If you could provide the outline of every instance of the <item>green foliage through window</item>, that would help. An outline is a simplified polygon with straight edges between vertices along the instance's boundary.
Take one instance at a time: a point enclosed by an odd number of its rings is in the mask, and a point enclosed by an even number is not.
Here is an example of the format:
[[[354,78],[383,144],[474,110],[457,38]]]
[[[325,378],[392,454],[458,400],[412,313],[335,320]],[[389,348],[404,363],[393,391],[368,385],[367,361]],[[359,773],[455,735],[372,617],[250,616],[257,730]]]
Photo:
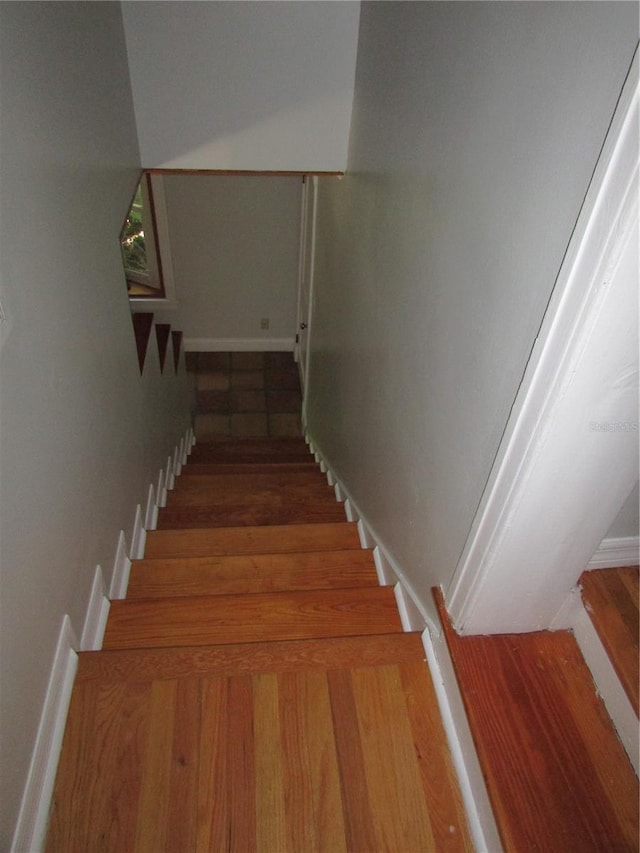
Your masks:
[[[148,276],[148,267],[145,242],[145,236],[143,226],[143,203],[142,188],[139,184],[124,227],[121,240],[124,265],[127,272],[132,272]]]

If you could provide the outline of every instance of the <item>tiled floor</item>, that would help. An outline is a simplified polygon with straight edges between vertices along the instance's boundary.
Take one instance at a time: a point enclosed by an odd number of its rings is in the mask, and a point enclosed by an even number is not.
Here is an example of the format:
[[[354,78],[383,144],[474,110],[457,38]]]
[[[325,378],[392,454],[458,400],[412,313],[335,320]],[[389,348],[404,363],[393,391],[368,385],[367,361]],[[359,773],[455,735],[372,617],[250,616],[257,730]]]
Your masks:
[[[200,440],[224,436],[301,436],[301,396],[297,366],[290,352],[206,352],[200,353],[186,352],[187,369],[194,374],[197,408],[195,428],[196,438]]]

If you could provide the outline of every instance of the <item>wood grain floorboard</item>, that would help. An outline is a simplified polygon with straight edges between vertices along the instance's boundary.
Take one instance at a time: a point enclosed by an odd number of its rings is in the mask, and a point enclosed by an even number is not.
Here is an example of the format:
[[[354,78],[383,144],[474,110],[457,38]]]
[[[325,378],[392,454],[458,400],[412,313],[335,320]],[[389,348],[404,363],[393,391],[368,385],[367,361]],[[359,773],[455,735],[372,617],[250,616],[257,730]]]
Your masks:
[[[349,851],[376,851],[375,817],[372,810],[364,757],[358,724],[357,711],[350,671],[346,670],[333,670],[328,673],[328,680],[341,786],[341,793],[345,826],[346,846]]]
[[[587,610],[637,716],[639,712],[639,637],[640,630],[639,617],[639,567],[623,567],[590,571],[583,573],[580,582],[582,589],[582,596]]]
[[[473,849],[467,825],[466,815],[449,750],[443,747],[447,740],[430,672],[424,664],[416,661],[397,664],[414,743],[426,801],[429,805],[429,815],[435,848],[440,851],[456,851]]]
[[[368,670],[355,669],[351,674],[359,731],[363,751],[364,767],[373,814],[376,850],[398,850],[427,851],[435,849],[427,805],[423,793],[420,773],[415,754],[411,729],[407,715],[397,667],[390,666]]]
[[[231,849],[231,835],[229,794],[227,782],[228,768],[230,711],[229,704],[229,678],[203,678],[201,689],[201,728],[199,732],[199,766],[196,811],[197,815],[196,842],[195,850],[199,853]],[[249,786],[247,793],[249,798],[252,790]],[[246,739],[241,728],[240,734]],[[253,804],[249,801],[248,810]]]
[[[138,802],[142,783],[142,768],[147,739],[150,684],[106,684],[94,683],[74,690],[62,750],[54,793],[46,849],[52,853],[85,853],[91,847],[97,850],[129,850],[136,835]]]
[[[388,634],[263,643],[235,644],[210,647],[176,647],[161,649],[130,649],[80,653],[76,683],[95,681],[135,681],[229,675],[252,675],[262,672],[290,672],[348,668],[354,666],[378,666],[396,662],[403,663],[424,662],[424,651],[419,633],[394,633]]]
[[[349,588],[377,585],[377,576],[371,551],[353,549],[348,551],[294,553],[196,558],[178,558],[132,561],[126,600],[145,598],[235,594],[336,588]]]
[[[177,681],[161,681],[151,684],[151,691],[147,741],[145,759],[142,765],[142,781],[137,816],[136,835],[134,849],[143,853],[151,853],[166,849],[168,816],[170,799],[172,751],[177,694]]]
[[[172,600],[160,599],[112,602],[103,643],[103,649],[150,648],[183,645],[209,645],[244,642],[255,642],[388,633],[402,630],[392,587],[376,587],[371,588],[230,596],[180,598]]]
[[[200,678],[179,678],[177,682],[177,689],[170,768],[171,769],[165,850],[169,851],[180,850],[195,850],[197,845],[198,822],[197,817],[197,804],[201,769],[201,757],[202,751],[201,732],[207,741],[210,733],[202,721],[202,698],[203,684]]]
[[[483,637],[457,637],[445,617],[444,622],[448,642],[502,840],[507,850],[590,851],[638,849],[638,781],[593,685],[591,677],[573,636],[566,631]]]
[[[307,498],[295,502],[278,499],[268,502],[248,500],[234,504],[229,503],[212,507],[199,505],[161,509],[158,516],[157,530],[270,525],[285,525],[336,522],[346,521],[344,506],[336,501],[334,496],[327,495],[319,498]]]
[[[287,835],[287,848],[292,850],[325,851],[329,853],[346,853],[346,839],[338,763],[327,677],[324,671],[286,673],[278,676],[281,739],[283,748],[283,771]]]
[[[360,547],[357,525],[351,521],[319,524],[205,529],[153,531],[147,533],[144,558],[240,555],[270,553],[285,553],[328,550],[348,550]]]
[[[256,791],[257,782],[256,771],[254,710],[255,704],[253,682],[253,678],[238,677],[229,680],[229,714],[227,744],[227,787],[229,799],[229,818],[228,849],[239,852],[256,849],[257,823],[256,806],[257,802]]]
[[[278,676],[270,673],[253,676],[254,704],[255,772],[256,788],[256,819],[257,829],[256,850],[265,852],[290,850],[286,819],[283,753],[279,714]]]

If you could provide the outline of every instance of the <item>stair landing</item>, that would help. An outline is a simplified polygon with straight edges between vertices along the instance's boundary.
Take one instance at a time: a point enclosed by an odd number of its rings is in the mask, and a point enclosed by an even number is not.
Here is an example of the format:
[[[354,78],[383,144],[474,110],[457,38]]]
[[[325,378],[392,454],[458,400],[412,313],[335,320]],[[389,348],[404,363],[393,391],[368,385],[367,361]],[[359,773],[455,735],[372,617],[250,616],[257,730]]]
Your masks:
[[[452,628],[438,592],[436,597],[453,663],[502,843],[507,851],[541,850],[550,853],[620,851],[638,850],[638,780],[599,696],[573,635],[566,631],[484,636],[458,636]]]

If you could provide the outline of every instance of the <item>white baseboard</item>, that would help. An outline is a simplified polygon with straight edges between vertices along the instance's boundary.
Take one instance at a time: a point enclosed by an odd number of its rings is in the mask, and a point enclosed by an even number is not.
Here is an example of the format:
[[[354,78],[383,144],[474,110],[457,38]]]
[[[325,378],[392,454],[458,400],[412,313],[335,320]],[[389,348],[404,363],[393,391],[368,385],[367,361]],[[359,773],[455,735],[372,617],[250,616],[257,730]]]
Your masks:
[[[158,506],[156,498],[154,486],[151,484],[149,488],[145,512],[144,523],[145,530],[156,530],[158,512]]]
[[[165,488],[168,492],[173,489],[175,484],[175,477],[173,467],[173,460],[170,455],[167,459],[166,473],[165,484]]]
[[[96,568],[80,644],[81,651],[97,650],[101,649],[110,607],[110,602],[108,597],[101,567],[99,564]]]
[[[41,850],[44,844],[54,783],[65,729],[67,714],[77,666],[77,641],[69,617],[65,614],[57,644],[32,758],[11,849],[12,853],[22,853]]]
[[[166,506],[167,493],[166,484],[166,477],[164,469],[161,469],[158,477],[156,497],[157,497],[157,505],[159,509]]]
[[[421,636],[454,766],[475,850],[479,853],[498,853],[503,850],[482,772],[479,762],[445,637],[441,629],[430,633],[428,627]]]
[[[185,352],[265,352],[282,351],[293,352],[295,340],[293,337],[281,338],[268,338],[185,338],[183,343]]]
[[[639,756],[640,740],[637,716],[616,673],[608,654],[583,603],[580,589],[576,587],[559,610],[551,626],[552,630],[572,630],[584,659],[592,675],[595,685],[637,775],[639,774]]]
[[[399,583],[406,603],[405,609],[412,614],[409,620],[413,626],[409,630],[423,630],[427,625],[437,631],[439,623],[435,604],[421,602],[402,570],[387,551],[381,540],[344,485],[335,474],[321,452],[315,445],[312,438],[305,434],[305,439],[315,459],[323,468],[329,485],[333,486],[338,500],[344,502],[347,519],[357,523],[360,540],[363,547],[373,548],[379,578],[384,578],[384,585],[395,585]]]
[[[625,537],[623,538],[608,538],[603,541],[588,564],[587,569],[608,568],[638,565],[640,556],[640,537]]]
[[[639,750],[640,744],[638,719],[588,613],[583,606],[573,625],[573,633],[594,679],[594,682],[621,741],[638,776],[639,773]]]
[[[115,557],[109,594],[110,600],[121,599],[125,597],[131,566],[131,562],[128,556],[127,546],[124,531],[120,531]]]
[[[173,457],[172,466],[172,470],[174,477],[180,475],[182,468],[182,451],[180,447],[176,446]]]
[[[131,560],[143,558],[146,541],[146,533],[141,506],[137,504],[131,546],[130,556]]]

